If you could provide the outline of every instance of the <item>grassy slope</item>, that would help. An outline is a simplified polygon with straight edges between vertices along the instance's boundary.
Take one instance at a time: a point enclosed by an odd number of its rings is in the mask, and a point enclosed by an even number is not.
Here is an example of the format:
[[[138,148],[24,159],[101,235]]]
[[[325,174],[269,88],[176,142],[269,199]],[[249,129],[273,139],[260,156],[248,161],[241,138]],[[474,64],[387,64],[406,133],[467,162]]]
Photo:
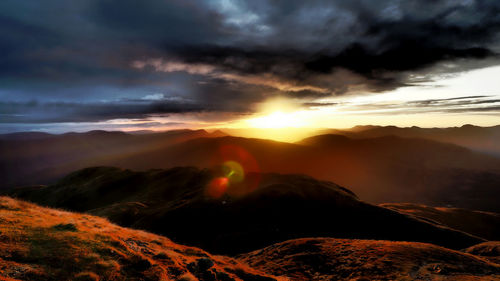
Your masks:
[[[465,250],[465,252],[476,255],[480,256],[491,261],[495,263],[500,264],[500,241],[489,241],[487,242],[481,243],[470,247]]]
[[[251,268],[233,259],[220,256],[213,256],[200,249],[178,245],[167,238],[140,231],[119,227],[101,218],[39,207],[35,205],[5,197],[0,197],[0,280],[175,280],[205,280],[253,280],[270,281],[275,279]]]
[[[485,259],[461,252],[451,250],[429,244],[367,240],[350,240],[319,238],[311,238],[286,241],[238,257],[254,267],[275,274],[290,276],[293,280],[423,280],[481,280],[488,281],[500,279],[500,266]]]
[[[294,280],[416,280],[497,280],[500,276],[500,265],[491,262],[484,258],[428,244],[419,243],[321,238],[315,238],[291,240],[233,258],[212,255],[198,248],[181,246],[164,237],[141,231],[119,227],[102,218],[40,207],[32,204],[0,196],[0,280],[165,280],[202,281],[206,280],[221,281],[241,280],[250,281]],[[490,242],[472,247],[466,251],[475,251],[493,260],[499,253],[490,251],[499,246]]]

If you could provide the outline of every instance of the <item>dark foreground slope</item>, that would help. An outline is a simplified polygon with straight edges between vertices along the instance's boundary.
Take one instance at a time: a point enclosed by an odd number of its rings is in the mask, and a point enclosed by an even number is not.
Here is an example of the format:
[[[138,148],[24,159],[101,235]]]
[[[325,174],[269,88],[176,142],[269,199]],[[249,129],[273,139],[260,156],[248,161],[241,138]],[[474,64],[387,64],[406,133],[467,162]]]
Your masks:
[[[410,215],[425,219],[431,222],[440,224],[484,238],[488,240],[500,240],[500,214],[496,213],[471,210],[457,208],[435,207],[415,204],[403,203],[387,203],[379,205],[388,208]]]
[[[289,276],[293,280],[449,280],[464,281],[471,280],[500,280],[500,265],[472,255],[428,244],[418,243],[380,241],[368,240],[349,240],[322,238],[315,238],[311,239],[301,239],[288,241],[246,254],[240,256],[239,258],[256,268],[279,275]]]
[[[52,186],[18,189],[8,194],[44,205],[94,214],[105,217],[120,225],[146,230],[165,235],[177,242],[200,247],[215,253],[235,254],[253,250],[288,239],[319,236],[341,238],[378,239],[428,242],[456,249],[465,248],[484,240],[443,226],[437,226],[391,210],[362,202],[350,191],[335,184],[316,180],[309,176],[249,173],[242,183],[230,185],[224,194],[217,198],[208,196],[214,172],[192,168],[178,168],[140,172],[103,167],[86,169],[73,173]]]
[[[269,281],[286,279],[273,277],[253,269],[233,259],[219,256],[213,256],[200,249],[176,244],[164,237],[140,231],[123,228],[110,223],[104,219],[92,216],[65,212],[41,207],[5,197],[0,197],[0,280],[24,280],[28,281],[45,280],[75,280],[79,281],[112,280],[216,280],[224,281],[239,280]]]
[[[480,256],[490,261],[495,263],[500,264],[500,241],[490,241],[482,243],[470,247],[466,249],[465,248],[465,252],[479,256]]]
[[[164,237],[141,231],[119,227],[102,218],[45,208],[6,197],[0,197],[0,280],[12,281],[71,280],[84,281],[107,280],[111,281],[126,280],[234,281],[337,280],[467,280],[499,280],[500,266],[480,257],[454,251],[428,244],[403,242],[334,239],[328,238],[291,240],[233,258],[212,255],[200,249],[179,245]],[[484,243],[468,250],[486,254],[490,257]]]

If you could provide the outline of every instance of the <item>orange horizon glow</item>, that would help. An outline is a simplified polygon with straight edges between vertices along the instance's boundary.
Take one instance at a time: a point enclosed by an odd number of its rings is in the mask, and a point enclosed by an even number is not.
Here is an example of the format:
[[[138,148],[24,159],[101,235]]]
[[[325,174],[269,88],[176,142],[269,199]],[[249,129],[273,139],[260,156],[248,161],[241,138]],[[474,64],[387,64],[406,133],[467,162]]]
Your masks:
[[[171,114],[167,116],[151,116],[146,119],[115,119],[97,123],[79,124],[84,128],[130,131],[144,130],[159,131],[186,129],[222,130],[231,135],[246,137],[269,139],[290,142],[294,142],[309,136],[319,129],[349,129],[359,125],[365,125],[434,128],[459,127],[468,124],[486,127],[500,125],[500,116],[497,111],[480,110],[483,105],[500,105],[500,97],[497,91],[499,85],[497,77],[500,72],[500,67],[496,66],[457,74],[452,77],[413,85],[413,87],[403,87],[382,93],[356,93],[320,98],[309,104],[303,104],[303,100],[285,97],[269,99],[255,106],[252,114],[240,114],[228,112],[204,112],[184,114]],[[458,104],[455,100],[472,95],[481,97],[482,101],[473,106],[466,101]],[[66,124],[74,130],[76,123]],[[159,124],[150,127],[146,125],[151,122]],[[79,129],[79,131],[87,131],[92,129]]]

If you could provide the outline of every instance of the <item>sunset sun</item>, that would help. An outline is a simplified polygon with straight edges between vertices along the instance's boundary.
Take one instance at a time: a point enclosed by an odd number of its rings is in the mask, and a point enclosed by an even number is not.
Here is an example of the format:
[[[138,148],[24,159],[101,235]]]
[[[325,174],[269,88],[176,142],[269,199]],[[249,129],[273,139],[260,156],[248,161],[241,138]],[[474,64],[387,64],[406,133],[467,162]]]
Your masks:
[[[301,112],[289,112],[275,111],[275,112],[262,116],[246,120],[250,127],[257,128],[271,128],[275,129],[286,128],[292,128],[303,127],[307,125],[307,124],[304,120],[299,118]]]

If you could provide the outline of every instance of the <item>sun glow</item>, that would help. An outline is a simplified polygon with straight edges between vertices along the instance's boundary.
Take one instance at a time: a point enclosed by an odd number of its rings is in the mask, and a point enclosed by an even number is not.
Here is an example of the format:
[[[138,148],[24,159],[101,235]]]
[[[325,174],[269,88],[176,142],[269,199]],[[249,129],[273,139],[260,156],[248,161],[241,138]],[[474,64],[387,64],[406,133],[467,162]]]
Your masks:
[[[306,118],[306,111],[302,109],[296,102],[282,98],[269,100],[259,105],[258,110],[259,114],[252,118],[245,120],[244,125],[246,127],[264,129],[270,129],[293,128],[305,127],[309,125],[308,118]]]
[[[296,112],[291,112],[287,113],[285,112],[277,111],[270,114],[250,119],[246,120],[249,126],[255,128],[272,128],[276,129],[281,128],[291,128],[304,127],[308,125],[307,122],[300,116],[302,115],[300,111]]]

